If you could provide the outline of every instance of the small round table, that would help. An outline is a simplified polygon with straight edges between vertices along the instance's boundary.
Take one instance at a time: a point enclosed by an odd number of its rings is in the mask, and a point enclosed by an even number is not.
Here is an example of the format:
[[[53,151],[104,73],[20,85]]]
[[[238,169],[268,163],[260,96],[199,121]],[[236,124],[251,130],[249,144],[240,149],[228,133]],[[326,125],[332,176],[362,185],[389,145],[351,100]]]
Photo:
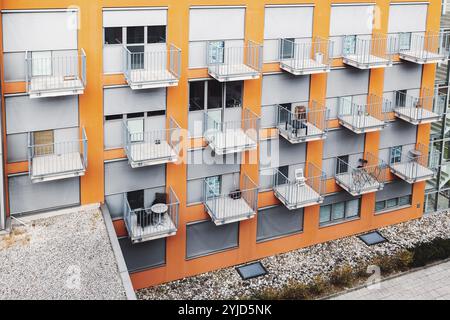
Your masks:
[[[159,203],[154,205],[150,207],[152,214],[152,224],[155,225],[155,221],[157,221],[156,225],[157,224],[161,224],[163,214],[167,213],[168,209],[168,207],[167,205],[162,203]]]

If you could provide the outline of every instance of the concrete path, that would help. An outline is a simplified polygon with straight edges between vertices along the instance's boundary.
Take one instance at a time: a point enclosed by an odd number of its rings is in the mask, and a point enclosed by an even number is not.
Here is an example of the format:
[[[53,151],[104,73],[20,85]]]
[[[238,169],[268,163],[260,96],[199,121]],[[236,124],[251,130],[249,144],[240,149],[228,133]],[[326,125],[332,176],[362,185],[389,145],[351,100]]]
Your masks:
[[[450,261],[444,263],[413,272],[408,274],[381,282],[378,288],[363,288],[332,298],[339,300],[450,300]]]

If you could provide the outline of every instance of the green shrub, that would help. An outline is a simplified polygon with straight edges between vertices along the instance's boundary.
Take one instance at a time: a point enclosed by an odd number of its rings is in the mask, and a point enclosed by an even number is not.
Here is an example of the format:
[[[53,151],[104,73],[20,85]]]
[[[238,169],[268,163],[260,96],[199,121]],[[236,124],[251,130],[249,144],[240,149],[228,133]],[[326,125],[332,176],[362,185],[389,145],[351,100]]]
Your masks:
[[[437,238],[430,242],[421,244],[412,249],[413,257],[412,267],[421,267],[433,262],[446,259],[450,257],[450,239]]]

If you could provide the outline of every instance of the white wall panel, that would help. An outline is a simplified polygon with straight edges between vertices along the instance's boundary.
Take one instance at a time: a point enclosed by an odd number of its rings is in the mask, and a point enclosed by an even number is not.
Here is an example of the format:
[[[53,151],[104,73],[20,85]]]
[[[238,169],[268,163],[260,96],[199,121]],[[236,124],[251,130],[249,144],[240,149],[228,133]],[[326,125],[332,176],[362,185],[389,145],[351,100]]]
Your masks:
[[[167,9],[134,9],[130,10],[125,9],[123,10],[105,10],[103,13],[103,27],[115,27],[138,26],[146,26],[167,25]]]
[[[312,6],[286,6],[282,7],[270,7],[265,9],[264,39],[296,38],[307,37],[312,37],[313,12],[315,8]]]
[[[189,41],[219,40],[224,39],[244,39],[245,19],[245,8],[193,8],[190,10]]]
[[[337,5],[331,7],[330,32],[330,36],[350,35],[365,34],[372,34],[372,27],[374,7],[373,5]]]
[[[389,33],[408,32],[418,32],[426,30],[426,26],[428,5],[426,4],[413,4],[409,3],[407,4],[391,4],[389,14],[389,22],[388,31]]]

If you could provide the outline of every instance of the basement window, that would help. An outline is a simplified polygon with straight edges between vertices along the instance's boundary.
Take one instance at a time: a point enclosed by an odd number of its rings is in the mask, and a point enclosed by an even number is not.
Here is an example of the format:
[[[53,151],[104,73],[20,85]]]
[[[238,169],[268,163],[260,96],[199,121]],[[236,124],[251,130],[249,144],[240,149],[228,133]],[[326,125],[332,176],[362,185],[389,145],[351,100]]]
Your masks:
[[[371,232],[357,237],[361,240],[368,246],[370,246],[386,242],[388,240],[382,236],[378,231],[374,231],[376,232]]]
[[[237,267],[236,266],[236,270],[242,279],[243,280],[247,280],[266,275],[268,273],[266,269],[262,264],[261,262],[256,262],[254,263],[253,263]]]

